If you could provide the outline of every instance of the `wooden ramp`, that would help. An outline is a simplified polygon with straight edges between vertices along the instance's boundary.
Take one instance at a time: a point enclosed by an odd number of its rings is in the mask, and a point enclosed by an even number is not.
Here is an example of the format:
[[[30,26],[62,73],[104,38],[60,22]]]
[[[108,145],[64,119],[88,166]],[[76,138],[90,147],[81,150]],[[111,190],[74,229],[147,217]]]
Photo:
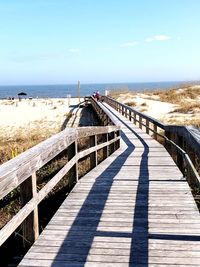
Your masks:
[[[122,128],[122,135],[121,148],[81,179],[63,203],[53,218],[18,266],[44,266],[61,267],[65,266],[76,267],[86,266],[90,267],[109,266],[123,267],[130,266],[138,267],[143,266],[159,267],[180,266],[200,266],[200,216],[187,183],[167,152],[165,148],[114,110],[108,107],[111,112],[117,115],[120,124]]]

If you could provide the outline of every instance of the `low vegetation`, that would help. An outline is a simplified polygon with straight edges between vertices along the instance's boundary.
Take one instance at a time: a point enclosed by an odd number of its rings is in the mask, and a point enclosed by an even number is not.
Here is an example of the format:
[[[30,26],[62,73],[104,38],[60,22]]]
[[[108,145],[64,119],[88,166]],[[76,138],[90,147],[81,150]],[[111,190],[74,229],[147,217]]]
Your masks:
[[[6,161],[15,157],[24,151],[46,139],[52,135],[60,131],[60,127],[54,128],[46,126],[45,128],[40,125],[36,125],[38,126],[30,130],[20,129],[13,136],[7,136],[2,133],[0,144],[1,145],[0,152],[1,164]],[[55,212],[71,190],[75,183],[75,176],[73,170],[70,170],[39,205],[40,231],[44,228]],[[37,190],[40,191],[53,176],[66,164],[68,160],[66,156],[68,152],[65,150],[36,172],[37,178]],[[0,201],[0,229],[21,209],[20,194],[20,186],[14,190]],[[12,240],[19,239],[19,255],[23,254],[22,249],[22,229],[20,226],[3,246],[3,249],[9,246],[10,256],[12,259],[12,255],[16,255],[16,249]],[[91,167],[90,157],[86,157],[78,163],[79,178],[89,171]],[[83,138],[79,143],[78,151],[88,148],[90,144],[88,137],[87,140]],[[101,151],[98,152],[98,161],[102,160]],[[47,208],[51,205],[51,209]]]
[[[14,136],[10,137],[8,137],[4,135],[1,136],[0,141],[0,164],[1,164],[11,159],[30,148],[44,140],[56,133],[57,132],[47,128],[46,129],[42,129],[35,127],[37,128],[29,129],[30,130],[20,128],[16,131]]]
[[[168,90],[155,90],[146,94],[150,95],[148,96],[154,95],[152,96],[156,96],[160,97],[158,99],[163,102],[168,102],[174,104],[181,103],[185,103],[185,101],[188,101],[196,99],[200,94],[200,89],[199,87],[197,88],[186,85],[184,85],[179,88],[172,88]]]
[[[194,114],[196,112],[200,111],[200,102],[199,100],[197,104],[197,102],[193,103],[187,102],[182,103],[178,108],[174,109],[173,113],[174,112],[177,112],[186,114],[190,113],[188,114]]]
[[[129,101],[131,102],[126,102],[126,106],[127,105],[131,107],[134,107],[138,104],[134,101]]]
[[[130,94],[134,93],[127,88],[119,88],[117,89],[113,89],[109,91],[109,95],[114,99],[116,99],[120,96],[119,95],[123,94],[127,94],[132,93]]]
[[[200,129],[200,118],[193,117],[185,118],[182,122],[181,120],[176,118],[177,117],[171,117],[173,118],[169,118],[167,122],[169,124],[173,125],[188,126],[193,126],[199,129]]]
[[[110,96],[119,101],[122,102],[131,107],[133,107],[139,111],[156,118],[164,123],[168,124],[187,125],[192,125],[200,129],[200,85],[196,84],[192,84],[186,83],[187,84],[182,84],[177,87],[170,88],[165,90],[146,90],[141,93],[141,91],[139,92],[131,91],[125,88],[120,90],[118,89],[110,91]],[[155,112],[151,115],[152,110],[156,108],[153,107],[154,102],[156,106],[157,101],[165,102],[170,104],[171,106],[170,110],[166,113],[159,116],[159,112]]]

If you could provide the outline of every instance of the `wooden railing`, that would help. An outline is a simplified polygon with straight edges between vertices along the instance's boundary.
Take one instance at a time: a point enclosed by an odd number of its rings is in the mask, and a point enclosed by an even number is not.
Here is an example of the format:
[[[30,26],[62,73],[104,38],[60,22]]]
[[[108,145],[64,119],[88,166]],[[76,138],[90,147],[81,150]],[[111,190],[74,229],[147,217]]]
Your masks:
[[[95,101],[97,100],[93,97],[86,97],[85,100],[88,104],[91,104],[96,114],[101,122],[102,126],[115,125],[117,126],[118,125],[118,121],[115,116],[114,116],[109,112],[108,111],[101,103],[101,101]]]
[[[155,139],[161,138],[164,140],[164,144],[167,149],[177,164],[179,168],[187,179],[189,183],[192,187],[196,186],[196,187],[200,188],[200,179],[199,175],[200,171],[200,131],[193,127],[176,126],[170,125],[166,125],[153,118],[142,113],[130,107],[115,100],[110,97],[104,96],[103,100],[120,113],[142,129],[143,129]]]
[[[119,126],[109,126],[105,127],[84,127],[73,129],[69,128],[55,135],[0,166],[0,199],[3,198],[20,185],[21,202],[23,206],[19,211],[0,231],[0,245],[4,243],[11,234],[23,223],[23,237],[31,243],[39,236],[38,217],[38,205],[51,191],[58,183],[69,171],[73,170],[75,181],[77,182],[79,178],[78,167],[79,160],[87,156],[90,157],[90,161],[91,167],[95,167],[98,163],[98,152],[103,150],[103,160],[105,158],[119,148],[120,136]],[[37,189],[37,177],[36,172],[42,167],[57,156],[64,151],[67,158],[67,162],[47,184],[39,191]],[[79,140],[89,137],[89,147],[82,150],[78,150]],[[101,142],[97,142],[100,138],[101,136]]]

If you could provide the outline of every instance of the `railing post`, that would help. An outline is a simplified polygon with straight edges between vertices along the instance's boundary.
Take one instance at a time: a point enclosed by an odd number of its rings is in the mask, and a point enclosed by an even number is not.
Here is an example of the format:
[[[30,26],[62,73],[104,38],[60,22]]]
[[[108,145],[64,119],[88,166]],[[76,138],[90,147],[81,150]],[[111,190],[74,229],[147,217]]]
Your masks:
[[[154,132],[153,135],[154,139],[157,140],[157,125],[154,124],[153,127]]]
[[[119,104],[119,111],[122,115],[122,112],[123,108],[121,104]]]
[[[78,160],[75,164],[75,173],[76,181],[77,183],[79,178],[78,167]],[[77,155],[78,151],[78,144],[76,139],[75,144],[75,157]]]
[[[169,145],[167,141],[165,141],[165,145],[164,145],[167,150],[168,151],[170,155],[172,155],[172,151],[170,143]],[[166,137],[170,140],[171,140],[171,133],[170,132],[165,130],[165,133],[164,133]]]
[[[146,119],[146,133],[149,134],[149,121],[150,120]]]
[[[126,119],[128,116],[127,112],[127,108],[125,106],[125,115]]]
[[[122,115],[124,115],[124,106],[122,106]]]
[[[139,114],[139,128],[142,129],[142,118]]]
[[[183,174],[184,170],[184,166],[183,155],[181,153],[177,153],[177,165]],[[183,148],[183,137],[178,135],[176,135],[176,142],[179,147]]]
[[[129,120],[130,122],[132,118],[131,115],[131,110],[129,108]]]
[[[113,143],[109,145],[109,155],[111,155],[114,151],[114,147],[115,149],[114,144],[115,143]],[[109,140],[110,140],[114,139],[115,135],[115,132],[111,132],[109,135]]]
[[[34,241],[38,238],[39,234],[39,228],[38,211],[38,207],[36,206],[32,213],[24,220],[24,221],[22,225],[23,237],[23,244],[25,248],[29,245],[34,243]],[[37,195],[37,180],[36,173],[33,173],[32,176],[25,180],[20,186],[20,194],[21,202],[22,206],[26,205],[26,203]]]
[[[134,123],[136,126],[136,113],[134,111]]]
[[[94,152],[90,154],[90,167],[93,168],[97,166],[97,151],[95,150]],[[91,136],[90,137],[90,147],[95,147],[97,144],[97,136],[95,135]]]
[[[103,158],[106,159],[107,158],[109,153],[108,149],[108,145],[104,147],[103,150]],[[108,133],[106,133],[105,135],[104,133],[103,141],[106,142],[108,141]]]
[[[75,155],[76,157],[77,151],[77,139],[75,142],[71,144],[68,148],[68,161],[72,159]],[[73,182],[78,182],[78,162],[76,162],[74,166],[73,166],[71,170],[73,177],[75,177],[75,181]]]

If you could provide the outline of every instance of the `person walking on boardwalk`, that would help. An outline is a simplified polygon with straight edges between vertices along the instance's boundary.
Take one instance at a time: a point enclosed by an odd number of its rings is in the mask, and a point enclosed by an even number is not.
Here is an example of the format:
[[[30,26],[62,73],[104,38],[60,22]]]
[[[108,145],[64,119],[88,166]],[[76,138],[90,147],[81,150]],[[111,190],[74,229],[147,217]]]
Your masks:
[[[100,95],[99,91],[96,91],[96,98],[98,102],[100,99]]]

